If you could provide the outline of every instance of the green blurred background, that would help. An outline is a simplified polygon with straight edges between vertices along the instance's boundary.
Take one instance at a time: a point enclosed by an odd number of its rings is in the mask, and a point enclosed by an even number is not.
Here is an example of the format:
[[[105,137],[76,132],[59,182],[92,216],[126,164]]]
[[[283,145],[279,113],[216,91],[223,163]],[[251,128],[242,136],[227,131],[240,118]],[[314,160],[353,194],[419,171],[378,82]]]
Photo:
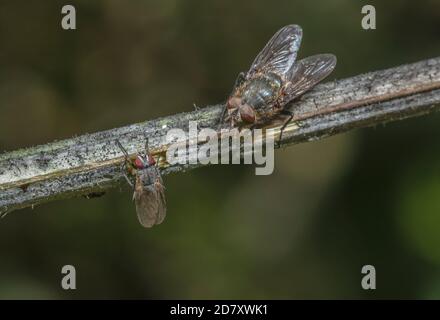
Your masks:
[[[100,198],[88,200],[81,198],[56,202],[12,213],[0,222],[0,298],[282,298],[440,298],[440,113],[355,131],[320,141],[275,151],[276,167],[272,176],[255,176],[253,166],[213,166],[166,177],[168,216],[163,224],[149,231],[138,225],[129,189],[113,190]],[[134,1],[10,1],[0,0],[0,151],[7,151],[191,110],[193,103],[201,106],[225,101],[239,71],[246,70],[257,53],[276,30],[287,24],[295,23],[303,26],[304,34],[300,57],[328,51],[337,55],[339,64],[330,78],[342,78],[438,56],[440,51],[440,1],[378,1],[335,0],[237,1],[228,0]],[[77,8],[77,31],[61,30],[61,6],[72,3]],[[364,291],[361,287],[361,267],[367,264],[375,265],[377,273],[377,291]],[[372,3],[377,9],[377,30],[366,31],[361,28],[361,7]],[[73,264],[77,271],[77,291],[61,290],[61,266]]]

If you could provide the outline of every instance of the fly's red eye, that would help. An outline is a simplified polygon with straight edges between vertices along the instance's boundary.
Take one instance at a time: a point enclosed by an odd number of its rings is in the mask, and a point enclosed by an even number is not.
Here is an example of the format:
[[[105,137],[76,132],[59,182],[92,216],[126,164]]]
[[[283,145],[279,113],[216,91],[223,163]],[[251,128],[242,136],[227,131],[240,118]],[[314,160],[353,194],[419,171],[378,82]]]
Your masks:
[[[148,157],[148,162],[150,166],[155,165],[156,163],[155,159],[153,158],[155,157],[149,156]]]
[[[242,103],[242,102],[241,98],[233,97],[229,99],[227,103],[227,108],[230,109],[235,109],[239,107]]]
[[[138,157],[137,156],[134,162],[135,167],[138,169],[142,169],[144,168],[144,164],[140,158]]]
[[[239,112],[242,120],[249,123],[254,123],[255,121],[255,112],[253,108],[247,104],[245,104],[240,107]]]

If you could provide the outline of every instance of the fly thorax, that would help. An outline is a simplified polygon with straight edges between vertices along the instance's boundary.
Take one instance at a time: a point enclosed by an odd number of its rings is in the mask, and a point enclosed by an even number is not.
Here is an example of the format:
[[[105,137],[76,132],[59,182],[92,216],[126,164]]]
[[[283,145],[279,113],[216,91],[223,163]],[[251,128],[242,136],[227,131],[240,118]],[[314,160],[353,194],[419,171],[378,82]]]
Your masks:
[[[153,184],[156,178],[156,176],[155,171],[153,167],[149,167],[138,171],[138,176],[140,180],[140,181],[144,187],[149,186]]]
[[[246,86],[243,91],[243,100],[248,104],[256,109],[260,108],[264,106],[273,102],[276,97],[281,86],[281,79],[277,75],[273,74],[267,74],[255,78],[250,81]]]

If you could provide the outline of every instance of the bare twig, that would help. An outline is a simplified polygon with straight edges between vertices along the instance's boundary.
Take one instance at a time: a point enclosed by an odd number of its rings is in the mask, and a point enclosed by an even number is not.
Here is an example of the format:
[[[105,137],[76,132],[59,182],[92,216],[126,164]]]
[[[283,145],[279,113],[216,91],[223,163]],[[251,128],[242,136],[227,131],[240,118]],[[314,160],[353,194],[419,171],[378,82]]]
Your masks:
[[[165,140],[166,132],[171,128],[180,128],[188,131],[188,121],[198,121],[200,127],[210,127],[215,128],[223,106],[216,105],[193,111],[114,129],[7,153],[0,155],[0,211],[4,212],[35,205],[49,201],[82,195],[91,195],[100,193],[122,181],[120,166],[124,158],[114,141],[118,138],[131,155],[144,148],[144,134],[148,135],[151,152],[162,159],[159,163],[163,174],[187,170],[201,165],[171,165],[164,161],[167,145]],[[294,122],[287,126],[281,142],[281,146],[318,139],[355,128],[369,126],[428,113],[440,109],[440,57],[389,69],[365,74],[350,78],[329,82],[318,86],[290,106],[295,113]],[[280,129],[282,119],[277,119],[266,126]]]

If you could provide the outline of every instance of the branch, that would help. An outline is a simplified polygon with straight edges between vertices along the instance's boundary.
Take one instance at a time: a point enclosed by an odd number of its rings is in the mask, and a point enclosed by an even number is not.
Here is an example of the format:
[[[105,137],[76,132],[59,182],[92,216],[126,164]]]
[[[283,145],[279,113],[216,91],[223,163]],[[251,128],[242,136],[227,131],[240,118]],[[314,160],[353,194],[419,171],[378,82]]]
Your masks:
[[[159,164],[162,174],[183,171],[201,166],[201,164],[191,165],[169,164],[164,160],[167,148],[166,133],[171,127],[187,130],[189,121],[198,121],[200,127],[216,127],[223,105],[219,104],[191,112],[183,113],[140,123],[21,150],[0,154],[0,212],[4,212],[35,205],[50,201],[76,196],[98,194],[121,183],[122,177],[120,166],[123,160],[122,154],[114,142],[118,138],[131,155],[144,149],[144,133],[149,139],[150,148],[154,156],[159,156]],[[440,109],[440,57],[385,70],[373,72],[341,80],[337,80],[319,85],[289,106],[295,113],[294,121],[289,124],[284,131],[280,146],[285,146],[318,139],[355,128],[364,127],[429,113]],[[284,119],[278,118],[264,127],[280,129]]]

